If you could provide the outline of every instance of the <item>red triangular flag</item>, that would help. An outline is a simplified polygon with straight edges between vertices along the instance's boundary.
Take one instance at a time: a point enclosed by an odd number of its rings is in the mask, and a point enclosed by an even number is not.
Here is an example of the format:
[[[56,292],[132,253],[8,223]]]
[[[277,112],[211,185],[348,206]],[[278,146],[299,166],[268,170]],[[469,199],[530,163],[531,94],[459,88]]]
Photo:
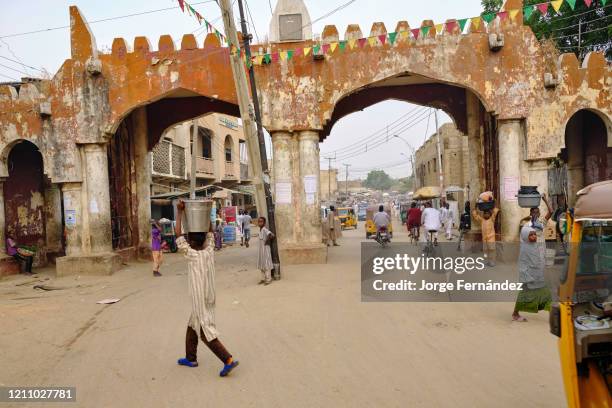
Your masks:
[[[365,45],[367,41],[367,39],[365,38],[359,38],[358,41],[359,48],[363,48]]]
[[[386,43],[387,35],[388,34],[382,34],[378,36],[378,38],[383,46]]]
[[[411,31],[415,39],[418,39],[420,33],[420,29],[418,28],[416,29],[411,29]]]
[[[588,7],[590,7],[592,3],[592,0],[584,0],[585,5]]]
[[[500,21],[502,21],[506,19],[508,15],[508,12],[506,11],[500,11],[502,12],[498,12],[497,15],[499,17]]]
[[[178,0],[179,5],[182,11],[184,12],[184,0]]]
[[[272,53],[271,56],[273,62],[278,62],[279,58],[279,54],[278,52],[276,53]]]
[[[546,15],[547,13],[548,7],[548,3],[539,3],[541,4],[537,4],[536,6],[542,15]]]
[[[328,50],[329,50],[330,46],[329,44],[323,44],[322,47],[322,52],[323,54],[327,54]]]
[[[297,48],[294,53],[294,56],[302,56],[303,54],[303,48]]]
[[[458,24],[454,21],[449,21],[448,23],[447,21],[445,27],[448,33],[452,33],[454,29],[457,25]]]

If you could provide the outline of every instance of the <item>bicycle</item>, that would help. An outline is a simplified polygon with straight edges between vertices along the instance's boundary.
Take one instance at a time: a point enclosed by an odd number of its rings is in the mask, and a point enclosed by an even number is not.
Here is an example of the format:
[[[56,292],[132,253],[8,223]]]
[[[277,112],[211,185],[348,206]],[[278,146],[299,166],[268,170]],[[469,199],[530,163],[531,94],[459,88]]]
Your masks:
[[[417,244],[419,240],[419,227],[417,226],[411,226],[410,229],[409,236],[410,234],[410,239],[412,244]]]
[[[437,244],[437,240],[434,241],[434,234],[438,232],[437,230],[430,230],[428,231],[429,235],[423,253],[426,257],[433,255],[434,251],[434,246],[438,245]]]

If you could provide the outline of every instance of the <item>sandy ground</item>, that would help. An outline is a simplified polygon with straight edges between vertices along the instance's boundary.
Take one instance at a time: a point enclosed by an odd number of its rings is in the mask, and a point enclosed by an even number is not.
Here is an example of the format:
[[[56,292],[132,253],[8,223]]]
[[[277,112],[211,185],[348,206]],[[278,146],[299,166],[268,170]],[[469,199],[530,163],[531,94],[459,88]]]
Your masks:
[[[361,303],[360,296],[359,245],[364,236],[362,223],[358,231],[346,231],[340,247],[330,248],[329,264],[284,267],[282,280],[265,287],[256,285],[259,278],[255,266],[256,248],[229,247],[217,255],[217,323],[222,341],[242,364],[227,378],[219,378],[220,362],[201,344],[199,350],[200,367],[194,369],[177,366],[175,361],[184,354],[184,335],[190,307],[187,292],[184,261],[177,255],[166,256],[162,278],[152,278],[149,263],[134,263],[110,277],[53,278],[49,271],[38,274],[45,284],[68,288],[49,292],[32,289],[31,278],[11,277],[0,281],[0,386],[77,386],[77,404],[38,404],[34,406],[69,407],[458,407],[565,407],[555,338],[548,333],[547,313],[531,315],[528,324],[510,322],[511,303],[460,304],[436,303]],[[112,305],[97,305],[96,300],[118,296],[122,301]],[[397,227],[395,241],[408,239]]]

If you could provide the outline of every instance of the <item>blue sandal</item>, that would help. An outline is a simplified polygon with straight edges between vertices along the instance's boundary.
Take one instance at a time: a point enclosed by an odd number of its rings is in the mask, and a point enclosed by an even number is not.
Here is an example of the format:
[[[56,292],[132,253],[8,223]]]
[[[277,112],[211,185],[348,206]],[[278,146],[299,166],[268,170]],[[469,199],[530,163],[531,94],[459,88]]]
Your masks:
[[[221,371],[219,375],[222,377],[229,375],[232,370],[239,365],[239,361],[234,361],[230,364],[228,364],[224,365],[224,367]]]
[[[192,362],[186,358],[182,358],[177,361],[177,362],[180,366],[181,365],[194,368],[197,367],[198,367],[198,365],[197,361]]]

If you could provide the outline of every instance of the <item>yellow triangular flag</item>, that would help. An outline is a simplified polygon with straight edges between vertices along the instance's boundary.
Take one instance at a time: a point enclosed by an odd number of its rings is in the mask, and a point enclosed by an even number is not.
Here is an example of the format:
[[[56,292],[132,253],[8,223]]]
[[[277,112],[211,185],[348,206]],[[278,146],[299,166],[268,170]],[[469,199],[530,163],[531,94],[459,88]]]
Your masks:
[[[471,25],[476,29],[478,29],[480,25],[481,19],[480,17],[475,17],[471,19]]]
[[[520,10],[518,9],[511,9],[510,11],[509,9],[509,14],[511,21],[514,21],[517,15]]]
[[[563,2],[563,0],[553,0],[555,1],[551,1],[550,3],[555,11],[556,12],[558,13],[561,6]]]
[[[405,39],[407,39],[409,36],[409,32],[405,30],[401,30],[399,34],[400,34],[400,38]]]
[[[349,47],[351,50],[355,47],[356,43],[356,40],[355,39],[351,39],[348,41]]]
[[[331,53],[333,53],[337,47],[338,45],[338,43],[337,42],[333,42],[331,43],[330,44],[330,49]]]
[[[438,34],[442,34],[443,28],[443,24],[437,24],[435,25],[436,33]]]
[[[287,59],[287,52],[285,51],[281,51],[280,54],[280,58],[282,61],[286,61]]]
[[[257,57],[256,55],[256,65],[262,65],[263,59],[264,57],[262,55],[258,55]]]
[[[377,41],[377,38],[375,37],[368,37],[368,41],[371,47],[374,47]]]
[[[309,52],[310,54],[311,48],[312,47],[306,47],[304,48],[303,49],[303,54],[304,56],[308,56]]]

